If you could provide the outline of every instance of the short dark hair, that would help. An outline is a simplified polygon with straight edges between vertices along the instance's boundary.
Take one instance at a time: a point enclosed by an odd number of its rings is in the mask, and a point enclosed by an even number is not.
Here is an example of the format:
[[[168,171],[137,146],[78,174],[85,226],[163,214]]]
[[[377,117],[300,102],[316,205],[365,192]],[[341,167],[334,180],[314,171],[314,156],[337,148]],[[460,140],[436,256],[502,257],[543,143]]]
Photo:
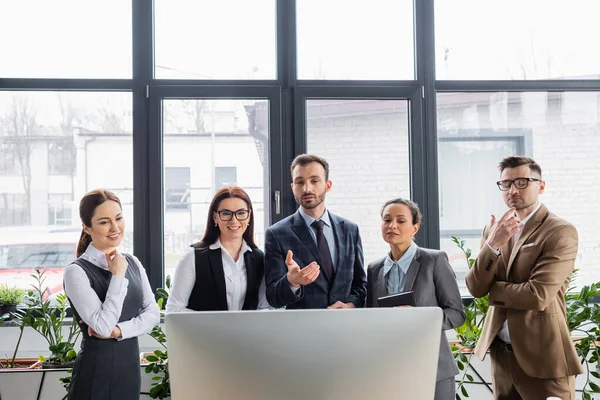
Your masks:
[[[418,204],[411,200],[401,198],[397,198],[388,201],[384,204],[381,210],[381,217],[383,217],[383,213],[386,207],[392,204],[399,204],[407,206],[411,212],[412,222],[413,225],[417,224],[421,224],[422,220],[422,215],[419,208]]]
[[[115,194],[108,190],[104,189],[97,189],[89,192],[80,200],[79,211],[80,219],[84,225],[90,228],[92,227],[92,219],[95,213],[96,208],[107,201],[114,201],[122,208],[120,200]],[[92,241],[92,237],[82,229],[82,231],[75,255],[79,258],[86,250],[88,246]]]
[[[207,247],[216,242],[220,234],[218,226],[215,225],[212,214],[218,212],[218,207],[222,200],[229,198],[238,198],[244,201],[250,211],[250,214],[247,228],[243,235],[243,238],[251,249],[257,248],[257,247],[254,241],[254,213],[252,203],[249,196],[241,187],[235,186],[225,186],[217,191],[212,200],[209,207],[205,231],[204,235],[201,241],[204,247],[203,248]]]
[[[323,158],[315,155],[309,154],[301,154],[296,157],[291,164],[290,172],[293,179],[293,172],[296,166],[304,166],[313,162],[316,162],[322,165],[325,171],[325,180],[329,180],[329,165],[327,161]]]
[[[514,168],[525,165],[528,165],[531,171],[539,174],[540,178],[542,177],[542,171],[540,166],[531,158],[523,156],[511,156],[503,159],[498,165],[498,170],[502,173],[504,169],[510,168]]]

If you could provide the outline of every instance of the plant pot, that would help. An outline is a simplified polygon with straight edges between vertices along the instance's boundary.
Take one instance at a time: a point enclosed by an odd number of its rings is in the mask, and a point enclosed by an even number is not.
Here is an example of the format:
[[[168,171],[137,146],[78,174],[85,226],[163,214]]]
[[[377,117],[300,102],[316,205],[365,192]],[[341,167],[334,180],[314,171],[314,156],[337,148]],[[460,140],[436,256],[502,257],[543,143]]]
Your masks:
[[[46,361],[41,363],[42,369],[64,369],[73,368],[74,364],[74,362],[72,362],[64,364],[59,364],[51,362]]]
[[[11,312],[12,313],[17,311],[17,305],[0,305],[0,316],[5,315],[3,314],[8,314],[8,318],[7,316],[6,320],[11,320],[12,318]]]
[[[26,370],[33,369],[41,369],[41,363],[38,358],[16,358],[15,361],[16,368],[6,368],[0,367],[0,371]],[[3,367],[6,363],[6,361],[4,358],[1,363]]]

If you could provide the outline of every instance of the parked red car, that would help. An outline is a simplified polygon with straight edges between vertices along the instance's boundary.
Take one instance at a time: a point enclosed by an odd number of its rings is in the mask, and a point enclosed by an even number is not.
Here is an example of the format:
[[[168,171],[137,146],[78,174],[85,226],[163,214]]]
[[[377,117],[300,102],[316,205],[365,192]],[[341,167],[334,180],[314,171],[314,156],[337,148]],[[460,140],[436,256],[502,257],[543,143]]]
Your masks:
[[[76,249],[81,230],[80,228],[57,226],[6,227],[0,228],[0,282],[7,282],[9,286],[15,286],[30,291],[35,280],[31,276],[38,267],[46,270],[44,285],[47,289],[44,297],[53,299],[58,293],[63,292],[63,269],[76,258]]]

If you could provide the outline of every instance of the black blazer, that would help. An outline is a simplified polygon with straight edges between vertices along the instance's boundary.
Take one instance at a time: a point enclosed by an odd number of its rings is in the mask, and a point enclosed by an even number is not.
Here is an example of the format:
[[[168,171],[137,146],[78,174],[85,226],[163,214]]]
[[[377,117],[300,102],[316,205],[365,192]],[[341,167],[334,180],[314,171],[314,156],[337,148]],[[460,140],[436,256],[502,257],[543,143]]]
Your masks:
[[[225,279],[223,269],[221,249],[210,250],[206,244],[201,242],[191,245],[195,250],[195,262],[196,280],[188,302],[187,308],[197,311],[223,311],[228,310]],[[255,247],[251,252],[245,252],[243,256],[247,273],[247,290],[243,310],[256,310],[258,306],[259,289],[264,276],[264,253]]]
[[[315,282],[306,286],[302,286],[296,294],[292,290],[287,279],[287,268],[285,261],[288,250],[292,250],[294,259],[298,265],[302,268],[314,261],[321,264],[317,245],[299,211],[268,228],[265,233],[265,268],[266,294],[268,302],[274,307],[280,308],[285,306],[289,309],[306,309],[325,308],[337,301],[346,302],[352,302],[357,308],[363,307],[366,295],[366,273],[364,267],[363,253],[361,241],[357,225],[348,220],[329,213],[337,248],[337,260],[333,260],[335,273],[333,277],[329,277],[321,270]]]

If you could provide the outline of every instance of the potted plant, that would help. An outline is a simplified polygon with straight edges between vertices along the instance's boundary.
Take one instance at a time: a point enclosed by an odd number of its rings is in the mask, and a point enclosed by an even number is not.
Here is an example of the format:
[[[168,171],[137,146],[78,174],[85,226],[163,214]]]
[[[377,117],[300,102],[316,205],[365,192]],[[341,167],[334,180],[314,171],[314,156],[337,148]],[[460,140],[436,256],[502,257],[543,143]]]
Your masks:
[[[40,356],[43,368],[63,368],[72,367],[75,358],[77,353],[74,348],[75,343],[80,333],[79,327],[77,321],[73,318],[66,338],[63,333],[63,321],[67,320],[68,299],[65,293],[57,294],[54,305],[50,299],[44,299],[47,288],[43,288],[45,279],[44,275],[45,271],[41,269],[36,269],[34,274],[30,275],[35,279],[34,290],[29,292],[27,308],[23,313],[22,318],[25,325],[31,327],[43,337],[48,343],[50,354],[48,358]]]
[[[12,313],[16,312],[17,308],[17,305],[21,304],[24,300],[24,290],[16,287],[17,286],[9,286],[7,282],[0,284],[0,315],[5,317],[2,319],[9,320],[12,318]]]
[[[581,287],[580,292],[575,292],[575,287],[571,285],[565,294],[567,325],[572,336],[582,336],[582,339],[574,339],[576,351],[580,357],[586,373],[582,396],[582,400],[592,400],[592,393],[600,393],[600,348],[595,345],[600,342],[600,305],[592,302],[596,296],[600,296],[600,282]],[[459,343],[451,346],[460,372],[455,396],[458,400],[469,397],[465,384],[475,380],[469,372],[471,365],[472,352],[481,335],[483,324],[489,307],[488,302],[488,296],[478,299],[474,298],[469,304],[465,305],[466,320],[462,326],[455,329]],[[452,240],[464,253],[468,263],[468,268],[471,269],[475,261],[471,256],[471,250],[465,247],[465,241],[453,236]],[[571,282],[575,281],[577,269],[573,273]],[[595,364],[594,369],[590,367]]]
[[[143,354],[143,358],[149,363],[145,368],[146,373],[156,375],[151,379],[154,381],[151,386],[149,396],[154,399],[163,399],[170,398],[170,379],[168,367],[168,356],[166,342],[166,337],[160,325],[158,325],[148,334],[152,337],[161,345],[162,349],[156,350],[152,353]],[[164,318],[164,307],[169,296],[169,292],[171,285],[170,280],[170,276],[166,276],[166,290],[161,288],[157,289],[158,305],[161,310],[161,318]]]

